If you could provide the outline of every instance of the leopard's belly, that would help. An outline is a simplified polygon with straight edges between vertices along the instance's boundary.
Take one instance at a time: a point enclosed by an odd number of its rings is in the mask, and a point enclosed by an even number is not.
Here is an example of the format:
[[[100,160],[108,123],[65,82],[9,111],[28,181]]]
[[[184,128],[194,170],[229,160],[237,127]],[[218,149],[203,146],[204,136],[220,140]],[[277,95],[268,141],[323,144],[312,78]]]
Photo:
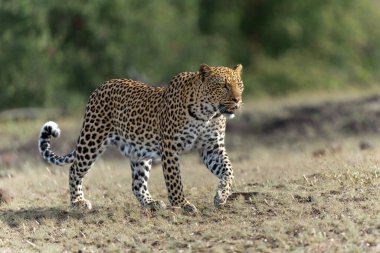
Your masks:
[[[133,160],[141,160],[148,159],[159,160],[161,159],[162,151],[161,139],[156,135],[151,135],[150,138],[137,137],[136,135],[130,134],[122,136],[115,134],[109,137],[106,144],[112,144],[118,147],[119,151],[125,156]],[[194,125],[190,125],[190,127],[185,127],[183,131],[174,135],[173,138],[173,143],[174,147],[179,153],[186,152],[196,149],[200,148],[200,141],[199,136],[204,130],[204,126]]]
[[[115,145],[124,156],[129,158],[132,160],[143,160],[148,159],[159,160],[161,157],[161,147],[160,142],[155,139],[149,139],[145,140],[136,138],[136,139],[127,138],[116,135],[111,135],[107,140],[107,144]]]

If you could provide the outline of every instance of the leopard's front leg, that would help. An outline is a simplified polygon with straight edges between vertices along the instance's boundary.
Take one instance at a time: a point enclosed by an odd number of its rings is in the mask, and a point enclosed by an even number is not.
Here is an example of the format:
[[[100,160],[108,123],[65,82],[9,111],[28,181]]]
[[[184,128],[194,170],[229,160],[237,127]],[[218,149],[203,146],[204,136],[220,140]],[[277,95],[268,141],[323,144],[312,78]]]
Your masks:
[[[169,144],[165,144],[165,146],[163,149],[162,158],[161,156],[162,162],[163,172],[168,193],[168,197],[170,202],[172,206],[176,206],[180,207],[187,212],[191,214],[197,213],[196,207],[187,200],[184,195],[183,190],[183,185],[181,179],[179,163],[179,153],[169,148],[173,146]]]
[[[210,171],[220,179],[216,194],[214,198],[214,205],[219,208],[223,206],[226,202],[231,192],[232,185],[234,176],[233,175],[233,171],[231,163],[227,154],[224,147],[224,144],[217,144],[203,149],[201,152],[202,158],[204,163]]]

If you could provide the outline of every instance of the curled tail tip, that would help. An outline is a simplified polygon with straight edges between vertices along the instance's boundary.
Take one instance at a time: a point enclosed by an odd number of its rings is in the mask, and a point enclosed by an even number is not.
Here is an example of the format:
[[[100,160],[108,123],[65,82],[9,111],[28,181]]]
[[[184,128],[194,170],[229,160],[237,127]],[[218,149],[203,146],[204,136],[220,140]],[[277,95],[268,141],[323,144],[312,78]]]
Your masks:
[[[56,138],[58,138],[60,135],[60,131],[61,131],[58,126],[58,124],[52,121],[48,121],[42,126],[41,131],[41,137],[43,133],[44,134],[48,135],[49,137],[50,135]]]

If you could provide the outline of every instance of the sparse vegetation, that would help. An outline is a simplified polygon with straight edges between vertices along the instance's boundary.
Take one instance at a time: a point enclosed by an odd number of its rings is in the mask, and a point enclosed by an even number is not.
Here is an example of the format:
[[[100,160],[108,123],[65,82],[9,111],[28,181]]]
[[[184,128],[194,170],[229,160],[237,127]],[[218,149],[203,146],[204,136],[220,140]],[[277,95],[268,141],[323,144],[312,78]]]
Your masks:
[[[0,134],[5,143],[10,143],[8,136],[19,144],[14,152],[19,161],[0,168],[0,188],[8,189],[15,198],[8,204],[0,204],[0,252],[28,251],[45,252],[149,252],[153,251],[174,252],[323,252],[378,252],[380,248],[378,239],[380,235],[380,175],[379,158],[380,139],[372,133],[359,133],[355,135],[337,132],[317,137],[307,138],[301,134],[299,139],[285,139],[279,134],[271,136],[272,141],[266,141],[263,133],[240,136],[231,128],[227,138],[231,159],[235,168],[235,193],[225,209],[218,210],[213,207],[212,200],[218,181],[200,163],[197,154],[186,155],[182,161],[183,179],[187,196],[201,211],[196,217],[184,215],[181,210],[171,208],[156,213],[142,210],[132,194],[129,162],[115,153],[109,152],[97,163],[86,178],[87,196],[95,206],[93,211],[82,213],[70,209],[68,198],[68,168],[52,167],[39,160],[35,145],[38,129],[43,120],[1,123]],[[60,120],[63,132],[62,138],[52,144],[62,153],[70,149],[77,136],[78,120],[66,119]],[[158,164],[153,170],[150,182],[152,195],[167,202],[166,193],[161,169]],[[288,107],[277,105],[261,120],[270,119]],[[370,141],[371,149],[361,150],[359,145],[363,138]],[[245,112],[250,111],[250,105],[260,114],[261,104],[248,104]],[[332,142],[339,144],[340,149],[330,153]],[[325,153],[314,157],[313,152],[319,149],[327,149]],[[3,144],[0,157],[5,149]]]

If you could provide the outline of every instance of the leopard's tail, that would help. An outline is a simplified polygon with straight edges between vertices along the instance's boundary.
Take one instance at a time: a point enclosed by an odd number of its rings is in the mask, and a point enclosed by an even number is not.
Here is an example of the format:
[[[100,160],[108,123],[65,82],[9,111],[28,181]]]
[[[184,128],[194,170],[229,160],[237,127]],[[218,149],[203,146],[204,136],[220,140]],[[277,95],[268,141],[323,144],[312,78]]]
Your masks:
[[[75,149],[71,152],[63,156],[59,156],[55,154],[54,153],[51,149],[51,145],[50,143],[52,135],[54,138],[58,138],[60,134],[60,130],[55,122],[51,121],[49,121],[44,124],[41,129],[38,143],[39,151],[43,159],[50,163],[61,166],[68,164],[73,163],[75,156]]]

